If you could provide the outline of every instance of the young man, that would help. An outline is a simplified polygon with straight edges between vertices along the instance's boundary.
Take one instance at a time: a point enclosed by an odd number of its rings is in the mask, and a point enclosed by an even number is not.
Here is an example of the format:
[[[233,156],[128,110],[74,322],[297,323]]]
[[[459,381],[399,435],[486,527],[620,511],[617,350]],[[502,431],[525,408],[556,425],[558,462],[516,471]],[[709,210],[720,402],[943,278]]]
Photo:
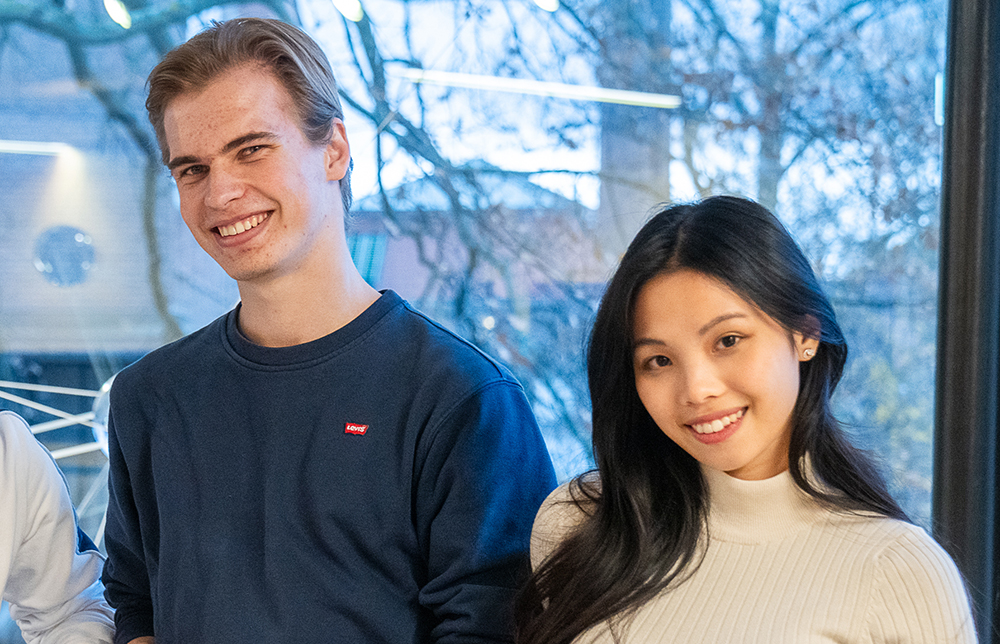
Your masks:
[[[103,558],[90,541],[79,529],[65,482],[51,457],[36,440],[23,420],[11,411],[0,411],[0,597],[10,603],[10,612],[27,643],[111,644],[113,625],[112,611],[102,596],[103,589],[98,579]]]
[[[147,109],[180,195],[181,215],[202,247],[238,282],[242,302],[232,313],[122,371],[113,386],[109,426],[111,467],[105,584],[116,613],[117,642],[304,642],[383,643],[511,641],[510,602],[526,568],[528,535],[536,509],[555,483],[550,463],[521,387],[501,365],[418,313],[392,292],[379,293],[364,282],[350,259],[343,226],[349,203],[350,154],[334,78],[320,47],[298,29],[276,21],[241,19],[217,24],[168,54],[150,75]]]

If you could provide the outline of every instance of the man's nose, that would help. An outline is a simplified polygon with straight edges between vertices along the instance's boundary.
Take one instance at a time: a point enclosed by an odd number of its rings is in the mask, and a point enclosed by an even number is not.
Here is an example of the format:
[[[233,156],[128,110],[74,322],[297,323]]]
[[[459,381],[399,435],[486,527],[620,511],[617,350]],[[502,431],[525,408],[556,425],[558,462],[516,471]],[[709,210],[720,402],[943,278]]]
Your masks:
[[[206,205],[214,209],[223,209],[233,201],[241,197],[245,193],[246,185],[242,178],[236,173],[224,167],[210,169],[208,180],[208,189],[206,195]]]

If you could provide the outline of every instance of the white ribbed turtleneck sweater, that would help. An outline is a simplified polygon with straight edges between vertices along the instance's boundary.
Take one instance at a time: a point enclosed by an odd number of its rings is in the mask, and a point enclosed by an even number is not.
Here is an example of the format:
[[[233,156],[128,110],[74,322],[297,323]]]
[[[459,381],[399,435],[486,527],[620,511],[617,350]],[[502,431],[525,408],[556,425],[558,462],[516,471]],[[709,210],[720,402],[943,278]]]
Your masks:
[[[950,557],[920,528],[892,519],[834,513],[818,504],[795,485],[788,471],[763,481],[744,481],[706,467],[703,471],[709,488],[708,544],[702,564],[690,578],[641,607],[623,632],[623,643],[743,644],[868,643],[976,643],[975,631],[963,583]],[[567,484],[551,494],[538,513],[532,535],[531,556],[535,568],[555,546],[584,516],[570,500]],[[597,626],[575,640],[580,644],[613,643],[606,625]]]

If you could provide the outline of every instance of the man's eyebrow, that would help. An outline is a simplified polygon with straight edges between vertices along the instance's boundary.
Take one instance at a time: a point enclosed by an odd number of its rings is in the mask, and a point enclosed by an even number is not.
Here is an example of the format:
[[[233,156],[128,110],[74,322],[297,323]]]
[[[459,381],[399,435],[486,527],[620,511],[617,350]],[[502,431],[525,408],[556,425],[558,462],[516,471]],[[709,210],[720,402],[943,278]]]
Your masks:
[[[231,141],[224,146],[221,151],[221,154],[226,154],[241,146],[251,142],[263,139],[276,139],[277,137],[274,133],[261,131],[263,132],[252,132],[237,138]]]
[[[221,149],[220,154],[226,154],[248,143],[265,139],[276,139],[277,137],[274,133],[263,131],[259,132],[252,132],[239,137],[229,142]],[[171,171],[180,166],[198,163],[199,159],[193,156],[184,156],[171,159],[167,164],[167,168]]]

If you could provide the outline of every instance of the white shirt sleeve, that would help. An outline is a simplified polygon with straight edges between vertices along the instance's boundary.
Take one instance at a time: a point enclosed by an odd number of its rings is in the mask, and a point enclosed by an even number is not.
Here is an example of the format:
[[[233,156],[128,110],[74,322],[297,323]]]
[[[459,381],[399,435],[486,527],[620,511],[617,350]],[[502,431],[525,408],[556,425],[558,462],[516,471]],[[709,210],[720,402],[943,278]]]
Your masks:
[[[10,605],[10,612],[28,644],[111,644],[113,629],[113,612],[104,599],[99,577],[103,563],[103,556],[94,551],[79,552],[76,519],[65,482],[50,455],[35,439],[22,419],[12,412],[2,411],[0,415],[0,594]]]

